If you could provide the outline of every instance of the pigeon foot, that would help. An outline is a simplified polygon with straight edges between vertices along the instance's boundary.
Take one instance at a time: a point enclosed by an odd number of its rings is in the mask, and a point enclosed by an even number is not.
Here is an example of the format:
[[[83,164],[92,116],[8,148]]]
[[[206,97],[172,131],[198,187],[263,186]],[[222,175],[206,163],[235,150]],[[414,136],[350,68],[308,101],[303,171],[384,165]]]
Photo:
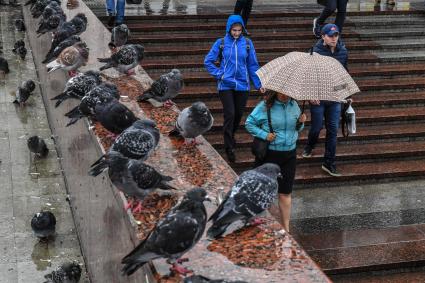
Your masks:
[[[170,100],[168,100],[164,102],[163,106],[167,108],[170,108],[176,104],[172,101]]]
[[[69,71],[68,74],[70,77],[73,77],[77,75],[79,73],[77,71],[73,70],[74,71]]]
[[[190,273],[193,273],[193,271],[182,266],[176,263],[174,263],[170,269],[171,272],[174,272],[181,275],[185,276]]]
[[[138,203],[136,207],[131,211],[134,213],[141,213],[143,209],[142,202],[140,201],[138,201]]]
[[[127,203],[124,208],[126,212],[129,208],[131,208],[133,204],[133,199],[129,199],[131,200],[127,200]]]
[[[134,69],[130,70],[128,70],[127,73],[128,76],[135,75],[136,73]]]
[[[256,226],[267,223],[267,219],[258,217],[253,219],[252,219],[249,224],[252,226]]]

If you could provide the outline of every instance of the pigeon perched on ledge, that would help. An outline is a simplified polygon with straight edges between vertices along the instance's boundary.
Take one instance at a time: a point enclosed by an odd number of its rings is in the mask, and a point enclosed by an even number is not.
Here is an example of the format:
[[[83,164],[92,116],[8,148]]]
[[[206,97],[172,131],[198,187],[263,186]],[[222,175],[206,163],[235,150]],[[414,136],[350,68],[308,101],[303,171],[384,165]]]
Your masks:
[[[75,262],[68,262],[63,264],[57,269],[51,273],[44,276],[47,281],[43,282],[46,283],[78,283],[81,277],[82,271],[82,269],[78,263],[74,261]]]
[[[212,221],[213,225],[208,229],[207,234],[209,238],[216,238],[221,236],[225,232],[227,227],[234,222],[240,220],[246,222],[267,209],[277,197],[278,191],[278,183],[277,178],[281,177],[280,168],[277,164],[267,163],[253,169],[243,172],[236,181],[231,189],[227,194],[224,200],[210,217],[208,221]]]
[[[55,234],[56,220],[56,219],[53,213],[49,211],[42,211],[36,214],[35,214],[31,221],[31,226],[34,233],[37,237],[41,239],[45,239]]]
[[[107,63],[99,69],[100,71],[114,67],[118,71],[128,75],[133,74],[131,70],[141,63],[144,53],[144,47],[139,44],[129,44],[123,46],[119,51],[113,54],[108,58],[98,58],[98,61],[102,63]]]
[[[49,151],[46,144],[43,139],[37,136],[31,136],[27,141],[27,145],[31,153],[32,152],[36,154],[37,157],[44,158],[48,155]]]
[[[172,264],[172,271],[182,274],[186,274],[191,271],[178,264],[186,260],[179,258],[185,253],[195,246],[200,239],[205,229],[207,214],[203,201],[208,200],[207,195],[205,190],[201,188],[195,188],[186,193],[182,201],[169,211],[167,215],[161,220],[157,224],[150,234],[130,253],[121,260],[123,264],[122,273],[128,276],[132,274],[139,268],[151,260],[159,258],[167,258],[169,263]]]
[[[57,47],[47,54],[45,58],[42,62],[44,64],[50,63],[52,61],[58,57],[64,49],[73,45],[76,43],[81,41],[80,37],[76,35],[73,35],[61,42],[59,44]]]
[[[56,70],[61,69],[67,71],[71,77],[75,75],[77,70],[82,66],[86,65],[89,55],[89,49],[85,42],[78,42],[71,46],[66,48],[61,52],[56,60],[46,65],[48,74]]]
[[[18,88],[16,94],[16,98],[13,102],[13,103],[18,104],[22,107],[31,95],[32,95],[36,85],[35,85],[34,81],[30,80],[26,80],[28,81],[23,82],[21,86],[19,87]]]

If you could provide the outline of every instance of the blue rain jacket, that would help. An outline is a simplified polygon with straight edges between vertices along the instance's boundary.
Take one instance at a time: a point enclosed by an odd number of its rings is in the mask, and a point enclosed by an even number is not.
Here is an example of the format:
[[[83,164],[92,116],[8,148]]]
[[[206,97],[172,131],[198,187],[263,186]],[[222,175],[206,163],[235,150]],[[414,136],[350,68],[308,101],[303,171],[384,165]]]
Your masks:
[[[233,24],[238,23],[245,29],[243,22],[242,17],[238,15],[231,15],[228,19],[226,27],[226,34],[224,38],[224,48],[222,52],[222,57],[219,68],[214,63],[219,59],[220,47],[223,38],[218,39],[214,44],[209,52],[205,57],[204,64],[207,70],[213,77],[217,79],[218,90],[226,90],[249,91],[250,87],[250,78],[256,89],[261,89],[261,83],[258,77],[255,73],[259,68],[259,66],[253,44],[251,40],[249,40],[249,50],[247,50],[247,41],[243,35],[236,39],[231,36],[230,31]]]
[[[275,140],[270,143],[269,148],[270,150],[279,151],[289,151],[295,149],[298,137],[298,133],[304,128],[304,124],[299,124],[297,127],[297,122],[301,113],[299,106],[295,100],[292,99],[285,103],[276,100],[271,109],[271,123],[276,136]],[[264,101],[261,101],[255,108],[248,117],[245,124],[246,129],[254,136],[264,140],[266,140],[267,136],[270,131],[268,124],[266,105]]]

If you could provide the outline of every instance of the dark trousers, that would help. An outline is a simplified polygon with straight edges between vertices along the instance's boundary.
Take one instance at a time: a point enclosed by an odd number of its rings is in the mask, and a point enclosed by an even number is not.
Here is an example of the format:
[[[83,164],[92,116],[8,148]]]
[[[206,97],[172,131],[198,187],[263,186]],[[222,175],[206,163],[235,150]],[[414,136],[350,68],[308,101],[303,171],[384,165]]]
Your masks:
[[[337,10],[337,14],[335,20],[335,25],[337,25],[341,34],[345,20],[346,13],[346,9],[348,0],[328,0],[326,5],[320,15],[317,19],[317,24],[321,26],[322,25],[323,25],[327,18],[333,14],[335,10]]]
[[[233,149],[235,146],[235,142],[234,135],[238,128],[245,109],[246,104],[248,99],[248,91],[223,90],[225,91],[219,91],[219,96],[223,106],[224,118],[223,128],[225,149]]]
[[[243,19],[245,27],[247,26],[248,19],[252,9],[252,6],[253,0],[237,0],[234,9],[234,14],[241,15]]]
[[[336,151],[337,135],[339,124],[340,117],[341,113],[341,105],[339,102],[325,101],[320,101],[320,105],[310,105],[311,119],[311,124],[309,133],[308,138],[307,147],[314,148],[318,140],[320,132],[323,126],[323,118],[325,119],[326,135],[324,161],[325,165],[335,165],[335,157]]]
[[[281,194],[285,194],[287,195],[292,193],[292,191],[296,170],[296,149],[290,151],[278,151],[268,150],[267,154],[264,161],[260,162],[257,159],[254,166],[257,167],[265,163],[271,163],[276,164],[280,167],[282,178],[278,178],[278,182],[279,186],[278,192]]]

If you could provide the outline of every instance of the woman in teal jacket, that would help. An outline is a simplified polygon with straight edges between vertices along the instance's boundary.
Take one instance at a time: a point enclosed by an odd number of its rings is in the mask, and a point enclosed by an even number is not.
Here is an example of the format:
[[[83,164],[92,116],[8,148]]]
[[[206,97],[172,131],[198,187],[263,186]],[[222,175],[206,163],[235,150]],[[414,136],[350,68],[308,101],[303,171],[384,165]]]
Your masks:
[[[278,179],[279,185],[279,206],[284,229],[289,233],[289,225],[291,209],[291,196],[296,167],[296,145],[298,137],[298,133],[304,128],[304,123],[306,119],[306,115],[301,113],[300,109],[296,101],[283,94],[272,91],[267,91],[266,99],[258,104],[248,117],[245,125],[247,130],[254,136],[270,142],[265,160],[260,162],[256,160],[256,166],[266,163],[274,163],[280,166],[283,178]],[[271,134],[268,124],[267,109],[270,109],[271,119],[271,123],[273,130]]]
[[[224,135],[224,141],[227,157],[230,162],[235,162],[235,155],[234,151],[235,143],[234,135],[239,126],[247,102],[250,85],[251,80],[256,88],[262,92],[261,83],[255,72],[260,68],[257,59],[254,47],[251,40],[245,38],[242,34],[245,29],[242,17],[238,15],[231,15],[228,19],[226,27],[226,33],[224,37],[217,40],[205,58],[204,63],[207,70],[217,81],[217,85],[220,99],[223,105],[224,119],[223,127]],[[218,60],[220,65],[216,66]]]

